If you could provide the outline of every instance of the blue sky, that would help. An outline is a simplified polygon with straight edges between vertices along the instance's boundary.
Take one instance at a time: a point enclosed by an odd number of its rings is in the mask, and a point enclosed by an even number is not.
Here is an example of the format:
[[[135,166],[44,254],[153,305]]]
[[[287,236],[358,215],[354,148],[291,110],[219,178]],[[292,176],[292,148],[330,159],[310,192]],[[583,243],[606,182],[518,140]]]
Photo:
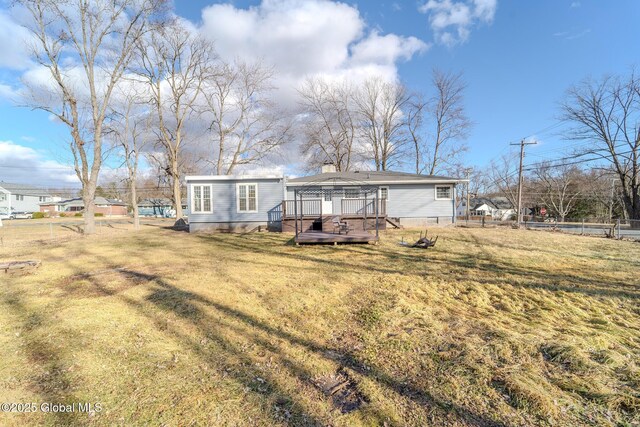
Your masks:
[[[382,36],[393,34],[405,38],[413,37],[425,43],[420,50],[404,46],[406,57],[399,53],[384,69],[393,68],[400,79],[412,89],[426,90],[432,67],[463,73],[468,86],[465,99],[468,115],[475,124],[467,141],[469,148],[466,159],[471,165],[483,165],[509,150],[509,144],[529,135],[537,138],[541,144],[529,149],[529,161],[543,157],[563,157],[566,144],[557,133],[558,127],[542,133],[537,131],[556,125],[559,112],[558,104],[569,86],[589,76],[598,77],[606,73],[625,73],[634,65],[640,65],[637,44],[640,39],[640,1],[622,0],[606,3],[594,0],[497,1],[491,15],[472,16],[464,22],[442,28],[433,23],[438,8],[425,9],[426,1],[350,2],[345,5],[349,11],[355,11],[363,25],[361,33],[350,46],[368,37],[374,32]],[[34,169],[54,169],[69,160],[63,144],[67,134],[65,129],[49,120],[47,114],[18,107],[10,99],[10,91],[19,87],[19,79],[28,67],[11,67],[6,48],[13,36],[9,28],[3,29],[0,20],[0,42],[5,52],[0,54],[0,142],[12,142],[11,148],[0,151],[0,180],[13,181],[16,176],[16,156],[24,155],[30,158]],[[210,19],[203,19],[202,10],[215,2],[175,0],[176,13],[198,25],[208,25],[216,36],[223,34]],[[230,3],[229,9],[238,14],[251,8],[259,15],[266,9],[265,3],[280,3],[280,9],[302,3],[297,0],[269,0],[264,3],[258,1],[238,1]],[[446,0],[441,6],[467,5],[472,11],[475,4],[472,0]],[[442,36],[446,31],[456,35],[457,40],[451,41]],[[33,172],[28,176],[52,177],[51,173]],[[474,0],[479,4],[492,6],[493,0]],[[10,13],[5,7],[0,18],[10,20]],[[327,8],[329,14],[341,11]],[[322,34],[316,42],[322,44]]]

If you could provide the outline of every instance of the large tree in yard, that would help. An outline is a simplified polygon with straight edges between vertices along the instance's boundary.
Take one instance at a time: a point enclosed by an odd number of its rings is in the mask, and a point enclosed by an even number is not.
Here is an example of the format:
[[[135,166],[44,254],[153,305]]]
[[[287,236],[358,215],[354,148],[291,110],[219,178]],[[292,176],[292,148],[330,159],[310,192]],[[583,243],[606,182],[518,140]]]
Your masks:
[[[150,28],[150,20],[162,17],[164,0],[19,0],[16,4],[27,12],[28,22],[25,26],[33,35],[32,56],[51,78],[52,84],[31,82],[28,86],[28,103],[30,107],[47,111],[68,127],[70,134],[70,147],[73,155],[76,174],[81,183],[84,206],[84,233],[91,234],[95,232],[95,194],[104,154],[103,140],[114,90],[121,80],[134,52],[134,47]]]
[[[567,97],[562,106],[564,119],[573,125],[567,136],[572,139],[586,142],[588,147],[582,153],[605,162],[615,173],[618,178],[623,201],[629,219],[640,220],[640,166],[639,162],[640,148],[640,77],[633,71],[627,76],[610,76],[597,80],[585,80],[580,84],[569,89]],[[640,228],[640,221],[633,224]]]

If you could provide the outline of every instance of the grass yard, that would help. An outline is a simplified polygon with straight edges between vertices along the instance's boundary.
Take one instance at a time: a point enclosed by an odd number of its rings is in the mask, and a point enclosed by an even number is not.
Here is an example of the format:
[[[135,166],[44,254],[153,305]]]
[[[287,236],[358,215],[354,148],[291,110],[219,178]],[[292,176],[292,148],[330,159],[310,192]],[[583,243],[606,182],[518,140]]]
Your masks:
[[[436,247],[427,251],[398,246],[401,236],[415,241],[418,231],[387,231],[380,245],[295,247],[287,234],[190,234],[149,226],[144,231],[92,236],[43,245],[0,248],[0,260],[40,259],[44,263],[33,275],[0,277],[0,402],[101,403],[102,412],[0,414],[0,425],[44,424],[269,426],[273,425],[554,426],[632,426],[640,424],[640,244],[543,232],[505,229],[432,229],[441,236]]]

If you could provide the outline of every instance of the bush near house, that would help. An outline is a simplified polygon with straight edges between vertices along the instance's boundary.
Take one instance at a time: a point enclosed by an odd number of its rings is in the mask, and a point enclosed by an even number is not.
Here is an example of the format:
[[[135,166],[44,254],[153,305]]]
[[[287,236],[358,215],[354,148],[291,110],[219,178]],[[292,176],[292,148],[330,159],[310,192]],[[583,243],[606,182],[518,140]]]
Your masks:
[[[45,213],[43,212],[34,212],[32,215],[32,219],[42,219],[46,217]]]
[[[440,236],[437,245],[427,251],[402,247],[397,243],[417,240],[420,231],[400,230],[383,232],[380,245],[294,247],[286,234],[190,234],[152,227],[145,231],[80,237],[59,243],[14,249],[0,248],[2,258],[42,260],[42,266],[32,275],[3,278],[0,295],[0,402],[101,402],[100,413],[0,414],[0,425],[130,425],[135,424],[269,426],[276,425],[395,426],[634,426],[640,417],[640,325],[638,267],[640,245],[630,242],[512,229],[429,229]]]

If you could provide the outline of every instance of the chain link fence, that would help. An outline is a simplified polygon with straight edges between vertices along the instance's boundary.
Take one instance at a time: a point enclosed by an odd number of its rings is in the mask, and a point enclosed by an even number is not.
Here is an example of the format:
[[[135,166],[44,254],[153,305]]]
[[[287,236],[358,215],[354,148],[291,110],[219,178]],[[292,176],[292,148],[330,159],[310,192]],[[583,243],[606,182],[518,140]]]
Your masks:
[[[561,222],[554,218],[547,218],[543,220],[527,220],[522,223],[523,228],[564,232],[573,234],[599,236],[620,239],[627,239],[640,240],[640,220],[615,219],[611,222],[606,221],[598,222],[595,220],[566,220]],[[506,221],[502,221],[494,220],[489,217],[477,217],[469,219],[458,217],[457,226],[480,227],[494,227],[499,226],[512,227],[516,227],[516,221],[512,220]]]
[[[16,247],[51,243],[81,238],[84,233],[84,223],[81,218],[76,220],[68,219],[50,219],[24,219],[2,220],[2,227],[0,227],[0,249]],[[134,230],[133,218],[110,218],[108,219],[96,219],[96,235],[110,235],[125,234]],[[141,218],[140,223],[143,228],[151,226],[169,227],[174,224],[175,219],[151,219]]]

